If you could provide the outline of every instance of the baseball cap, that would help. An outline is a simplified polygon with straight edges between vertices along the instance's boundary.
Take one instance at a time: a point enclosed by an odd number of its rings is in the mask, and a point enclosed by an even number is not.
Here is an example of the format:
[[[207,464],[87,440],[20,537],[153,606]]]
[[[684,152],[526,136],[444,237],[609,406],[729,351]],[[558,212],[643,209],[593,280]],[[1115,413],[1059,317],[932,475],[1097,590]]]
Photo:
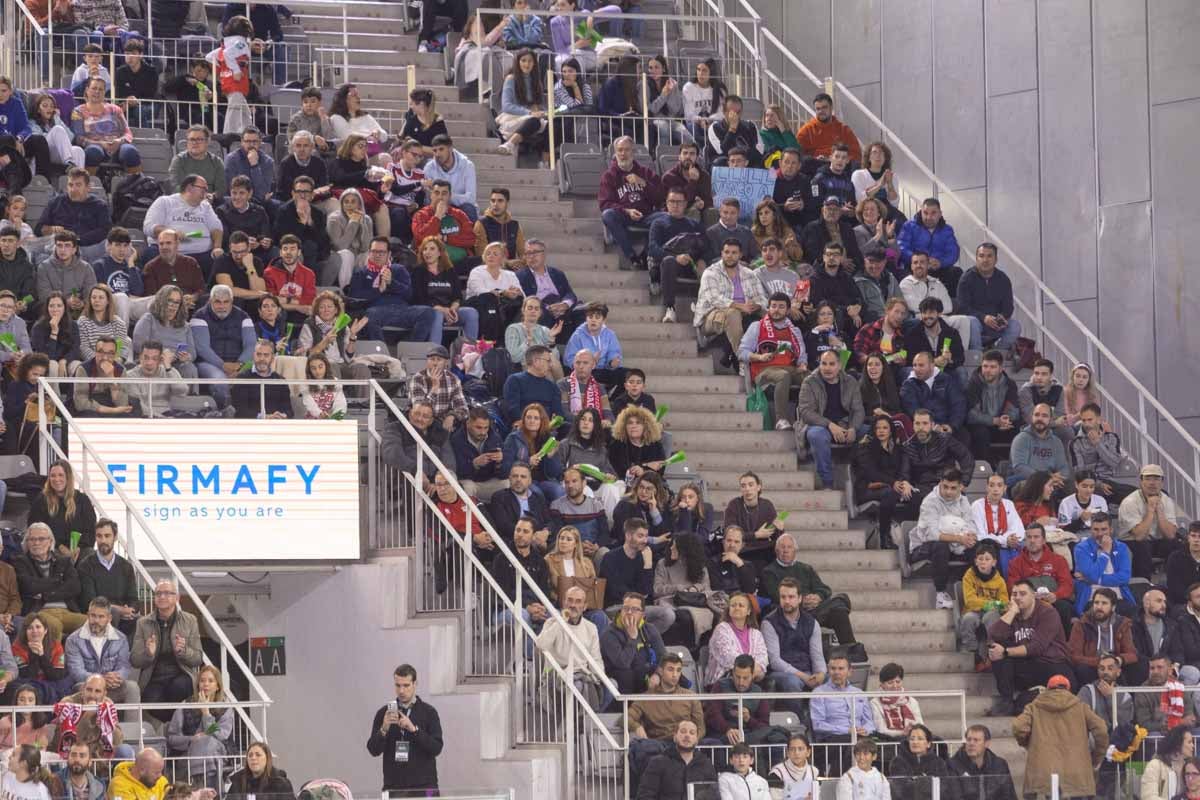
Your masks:
[[[838,197],[834,195],[829,195],[824,199],[823,205],[833,205],[842,206],[842,200]]]
[[[1147,464],[1142,467],[1140,474],[1141,477],[1153,476],[1160,477],[1164,477],[1164,473],[1160,465],[1154,464]]]
[[[436,345],[427,352],[427,357],[432,357],[436,356],[445,359],[449,359],[449,354],[447,349],[441,345]]]
[[[1070,682],[1068,678],[1062,675],[1054,675],[1047,681],[1047,689],[1070,689]]]

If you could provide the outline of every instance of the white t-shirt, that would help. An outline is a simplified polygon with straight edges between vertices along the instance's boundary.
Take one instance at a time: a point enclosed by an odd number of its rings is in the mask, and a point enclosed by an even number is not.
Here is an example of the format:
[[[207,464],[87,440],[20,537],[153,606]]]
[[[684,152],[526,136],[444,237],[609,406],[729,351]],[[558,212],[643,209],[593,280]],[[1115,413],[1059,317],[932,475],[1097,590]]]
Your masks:
[[[1058,511],[1058,520],[1061,527],[1078,520],[1084,510],[1081,506],[1075,494],[1071,494],[1063,499],[1060,503]],[[1098,493],[1094,493],[1091,498],[1087,509],[1094,514],[1098,512],[1108,512],[1108,502]],[[1090,530],[1090,522],[1085,522],[1083,526],[1084,531]]]
[[[465,295],[467,299],[493,291],[498,291],[502,292],[512,288],[520,289],[520,285],[515,273],[509,270],[502,269],[497,278],[493,278],[485,265],[479,265],[470,271]]]
[[[22,782],[17,779],[15,773],[10,771],[4,774],[3,778],[0,782],[0,800],[51,800],[50,792],[45,784],[31,781]]]

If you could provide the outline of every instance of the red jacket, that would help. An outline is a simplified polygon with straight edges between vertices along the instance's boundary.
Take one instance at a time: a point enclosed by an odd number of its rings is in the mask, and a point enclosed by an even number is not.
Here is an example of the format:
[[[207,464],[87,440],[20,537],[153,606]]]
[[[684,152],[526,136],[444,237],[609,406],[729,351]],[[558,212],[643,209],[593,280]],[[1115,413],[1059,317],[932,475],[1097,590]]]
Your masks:
[[[302,305],[311,305],[316,297],[316,277],[314,272],[302,264],[298,264],[290,275],[287,269],[279,259],[275,259],[264,271],[263,275],[268,291],[277,296],[292,300]],[[289,288],[288,292],[283,290],[285,286]],[[298,295],[295,287],[299,288]]]
[[[468,255],[479,255],[474,252],[475,246],[474,228],[468,216],[458,208],[450,206],[447,214],[457,225],[457,230],[453,230],[448,233],[443,233],[443,219],[435,216],[435,206],[429,205],[416,212],[412,220],[413,242],[418,245],[428,236],[433,236],[442,240],[445,244],[458,247],[467,251]]]
[[[1057,583],[1056,598],[1062,600],[1070,600],[1074,594],[1074,583],[1068,564],[1064,558],[1047,547],[1043,549],[1041,560],[1036,561],[1030,558],[1027,550],[1023,549],[1009,562],[1007,580],[1010,593],[1017,580],[1039,577],[1052,577]]]
[[[808,120],[797,132],[797,140],[805,155],[813,157],[830,156],[833,145],[840,142],[848,146],[852,162],[861,162],[862,156],[860,144],[852,129],[833,115],[828,123],[822,123],[815,117]]]

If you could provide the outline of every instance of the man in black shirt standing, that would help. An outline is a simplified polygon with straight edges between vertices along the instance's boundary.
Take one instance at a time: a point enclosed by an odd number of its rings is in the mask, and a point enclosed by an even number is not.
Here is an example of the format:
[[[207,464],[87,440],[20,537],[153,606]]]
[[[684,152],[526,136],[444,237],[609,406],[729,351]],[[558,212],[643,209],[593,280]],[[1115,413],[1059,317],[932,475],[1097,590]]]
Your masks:
[[[160,103],[151,102],[160,97],[158,71],[144,60],[144,44],[140,39],[130,38],[124,46],[124,64],[117,68],[114,76],[115,92],[117,98],[124,100],[124,108],[129,127],[158,127],[162,122],[158,114]]]
[[[437,795],[438,783],[436,759],[443,749],[443,738],[438,711],[416,695],[417,672],[409,664],[402,664],[394,671],[394,686],[396,698],[376,711],[366,749],[374,757],[383,756],[383,791],[394,797],[428,797]]]

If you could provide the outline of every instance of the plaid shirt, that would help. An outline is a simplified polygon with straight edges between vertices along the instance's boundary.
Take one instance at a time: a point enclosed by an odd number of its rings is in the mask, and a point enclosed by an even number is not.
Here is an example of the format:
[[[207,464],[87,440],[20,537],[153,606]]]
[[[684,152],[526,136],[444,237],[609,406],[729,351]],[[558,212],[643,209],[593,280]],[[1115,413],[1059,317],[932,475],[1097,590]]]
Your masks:
[[[440,383],[435,383],[430,377],[426,368],[412,376],[409,382],[408,391],[410,403],[424,402],[432,406],[435,419],[439,421],[449,414],[461,421],[466,421],[468,414],[468,409],[460,380],[448,370],[443,371]]]
[[[885,355],[889,355],[903,348],[903,337],[899,331],[892,335],[890,347],[886,351],[882,349],[883,339],[883,320],[881,319],[862,327],[856,335],[853,344],[853,352],[860,360],[865,361],[866,356],[874,352],[881,352]]]
[[[733,282],[726,273],[722,262],[718,261],[706,268],[702,274],[695,311],[694,325],[699,328],[708,314],[713,310],[727,308],[732,304],[734,288]],[[739,264],[739,274],[746,303],[755,304],[765,309],[767,302],[760,281],[756,279],[755,272],[743,264]]]

